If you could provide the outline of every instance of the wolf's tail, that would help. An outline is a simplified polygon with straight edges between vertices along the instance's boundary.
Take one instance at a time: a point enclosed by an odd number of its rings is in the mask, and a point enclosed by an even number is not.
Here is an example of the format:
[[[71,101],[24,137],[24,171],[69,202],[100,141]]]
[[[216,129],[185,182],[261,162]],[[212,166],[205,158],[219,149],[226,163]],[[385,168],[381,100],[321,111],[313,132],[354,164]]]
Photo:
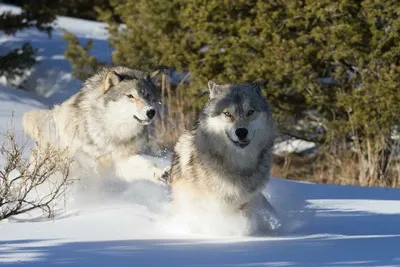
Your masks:
[[[31,110],[33,111],[26,112],[23,116],[23,128],[25,133],[37,143],[43,144],[51,142],[55,135],[55,128],[54,121],[52,117],[52,110]]]

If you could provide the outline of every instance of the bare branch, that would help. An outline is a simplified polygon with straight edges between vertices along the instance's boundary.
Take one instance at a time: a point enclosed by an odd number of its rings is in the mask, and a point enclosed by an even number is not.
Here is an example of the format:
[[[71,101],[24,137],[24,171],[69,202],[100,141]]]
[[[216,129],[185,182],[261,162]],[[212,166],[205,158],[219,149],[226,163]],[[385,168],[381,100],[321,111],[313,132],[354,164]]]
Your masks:
[[[0,146],[0,155],[3,156],[6,162],[0,171],[0,220],[7,218],[37,209],[43,210],[51,215],[52,211],[52,206],[61,198],[73,181],[70,177],[70,169],[72,161],[67,155],[65,151],[60,151],[49,146],[36,148],[31,151],[32,156],[32,160],[28,161],[23,158],[24,148],[17,143],[13,129],[12,129],[3,134],[4,140]]]

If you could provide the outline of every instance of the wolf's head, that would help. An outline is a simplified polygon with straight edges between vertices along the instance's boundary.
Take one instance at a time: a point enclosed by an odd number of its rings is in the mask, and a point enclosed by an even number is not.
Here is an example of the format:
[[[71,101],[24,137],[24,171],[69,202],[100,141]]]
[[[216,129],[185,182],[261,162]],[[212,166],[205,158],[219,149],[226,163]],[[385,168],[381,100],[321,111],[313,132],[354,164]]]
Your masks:
[[[203,111],[200,123],[203,129],[209,133],[217,135],[230,145],[240,150],[251,146],[255,148],[266,140],[272,139],[274,132],[271,110],[266,100],[261,93],[262,84],[257,82],[233,85],[229,84],[219,85],[214,82],[209,81],[208,85],[209,89],[209,100]]]
[[[155,116],[157,104],[159,100],[158,92],[155,87],[152,81],[153,76],[139,71],[121,67],[108,69],[103,79],[103,95],[108,115],[122,123],[130,123],[130,121],[143,125],[147,125],[150,124]]]

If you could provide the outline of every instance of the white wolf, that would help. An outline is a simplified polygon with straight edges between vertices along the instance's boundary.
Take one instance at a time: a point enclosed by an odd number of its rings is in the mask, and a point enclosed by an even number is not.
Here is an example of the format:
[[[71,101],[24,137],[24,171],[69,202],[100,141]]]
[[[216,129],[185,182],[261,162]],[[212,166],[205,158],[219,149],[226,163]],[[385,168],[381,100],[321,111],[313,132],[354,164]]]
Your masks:
[[[248,83],[233,85],[229,84],[219,85],[211,81],[208,84],[210,93],[209,99],[200,116],[198,124],[195,129],[180,136],[174,150],[174,155],[171,167],[163,176],[171,185],[173,201],[173,206],[178,214],[190,212],[207,212],[211,206],[224,214],[231,215],[236,213],[241,214],[248,218],[253,217],[258,223],[255,230],[265,232],[277,229],[280,225],[278,215],[261,192],[270,178],[270,173],[272,150],[275,133],[270,107],[261,93],[261,83]]]
[[[133,162],[147,171],[154,171],[155,175],[159,175],[158,170],[151,162],[139,155],[147,149],[147,127],[152,121],[155,116],[157,103],[159,99],[158,93],[152,81],[152,77],[146,73],[124,67],[113,67],[103,69],[86,81],[82,89],[65,101],[49,110],[35,110],[25,113],[23,119],[23,127],[26,133],[41,147],[49,144],[61,149],[65,149],[77,160],[79,165],[88,165],[82,159],[90,159],[97,167],[114,166],[120,176],[128,180],[136,178],[138,170],[130,164]]]

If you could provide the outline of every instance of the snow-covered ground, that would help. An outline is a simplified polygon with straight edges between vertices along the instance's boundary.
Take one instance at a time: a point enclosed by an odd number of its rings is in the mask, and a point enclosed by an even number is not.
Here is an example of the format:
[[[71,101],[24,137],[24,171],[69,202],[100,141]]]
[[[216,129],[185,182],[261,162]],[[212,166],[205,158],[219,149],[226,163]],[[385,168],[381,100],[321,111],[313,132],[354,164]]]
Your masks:
[[[96,186],[87,188],[68,201],[67,210],[58,210],[56,219],[48,219],[41,217],[29,216],[0,223],[0,264],[7,266],[52,266],[58,264],[67,264],[73,266],[317,266],[400,266],[400,190],[320,185],[294,182],[278,179],[273,179],[265,192],[284,217],[295,227],[290,231],[267,237],[221,237],[184,233],[180,230],[186,226],[170,222],[163,214],[163,208],[168,201],[167,192],[165,188],[139,182],[130,184],[122,184],[109,181],[105,183],[96,181]],[[235,222],[226,221],[226,227]]]
[[[119,180],[111,174],[104,174],[100,177],[93,174],[85,174],[82,180],[74,186],[57,208],[54,218],[50,219],[38,211],[16,217],[0,222],[0,265],[9,266],[17,265],[46,267],[61,264],[76,266],[225,266],[249,267],[256,266],[400,266],[400,189],[366,188],[303,183],[273,178],[264,192],[283,219],[285,228],[277,234],[264,237],[247,237],[239,235],[242,225],[239,221],[212,215],[196,219],[198,224],[211,231],[207,234],[198,234],[188,231],[189,225],[169,216],[169,191],[167,187],[142,181],[128,183]],[[71,67],[62,55],[66,46],[61,37],[61,31],[56,28],[51,39],[32,28],[12,36],[0,36],[0,54],[29,40],[39,51],[40,63],[32,70],[26,86],[36,93],[0,86],[0,132],[6,131],[14,112],[14,124],[22,143],[21,124],[22,113],[32,109],[43,108],[63,100],[80,88],[81,83],[70,75]],[[76,33],[83,42],[92,37],[95,41],[94,53],[102,60],[107,60],[111,52],[106,40],[107,35],[103,24],[68,18],[58,17],[57,26]],[[275,148],[280,151],[310,148],[311,144],[298,142],[289,144],[283,143]],[[166,159],[153,159],[164,165],[169,163]],[[206,228],[213,223],[221,232]],[[9,10],[10,6],[0,5],[0,13],[5,9]]]
[[[400,266],[400,190],[392,189],[351,187],[294,182],[280,179],[273,179],[264,192],[283,218],[286,228],[277,234],[265,237],[221,236],[216,233],[200,235],[187,231],[188,225],[168,217],[169,192],[167,187],[140,181],[132,183],[122,182],[110,174],[100,177],[88,175],[85,180],[75,186],[55,212],[55,218],[49,219],[40,212],[33,212],[0,222],[0,266],[52,266],[56,264],[66,264],[74,266],[276,266]],[[16,129],[21,132],[20,124],[23,112],[36,108],[45,107],[41,98],[21,90],[0,87],[0,123],[2,130],[6,128],[13,110]],[[230,219],[211,217],[220,229],[240,230],[241,224]],[[198,218],[198,223],[202,225],[210,223],[210,218]]]

